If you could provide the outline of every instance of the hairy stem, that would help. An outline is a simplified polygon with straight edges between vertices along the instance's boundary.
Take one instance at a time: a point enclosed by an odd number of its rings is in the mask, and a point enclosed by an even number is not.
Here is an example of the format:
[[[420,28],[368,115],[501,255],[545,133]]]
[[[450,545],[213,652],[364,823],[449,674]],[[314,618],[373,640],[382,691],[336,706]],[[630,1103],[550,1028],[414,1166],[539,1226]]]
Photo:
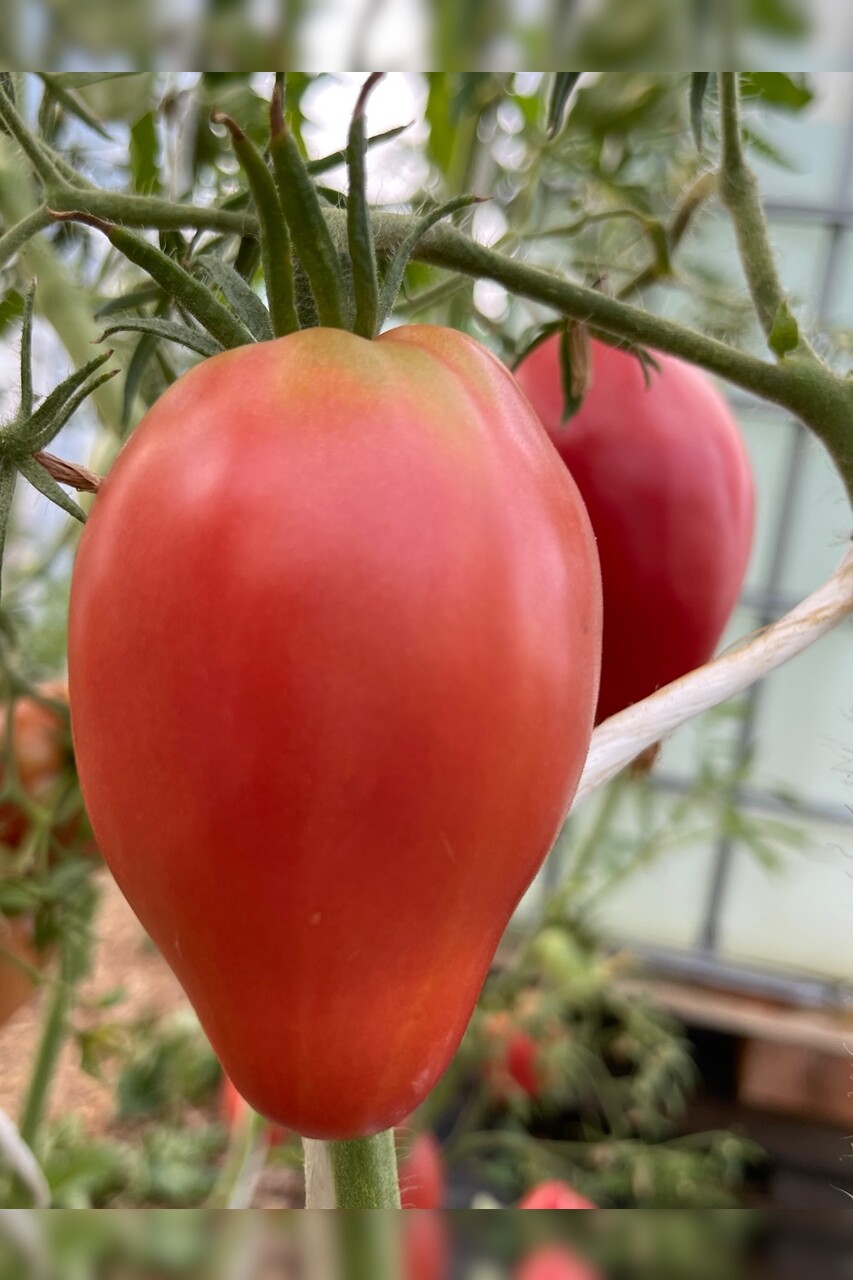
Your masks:
[[[732,219],[749,288],[759,320],[766,334],[770,336],[777,321],[787,310],[787,300],[775,262],[757,180],[745,158],[741,129],[738,72],[723,72],[719,74],[722,148],[719,188],[720,196]],[[800,348],[807,352],[808,346],[800,338]]]
[[[400,1199],[396,1155],[392,1130],[387,1130],[368,1138],[340,1141],[304,1140],[306,1171],[306,1208],[318,1208],[363,1209],[400,1208]]]

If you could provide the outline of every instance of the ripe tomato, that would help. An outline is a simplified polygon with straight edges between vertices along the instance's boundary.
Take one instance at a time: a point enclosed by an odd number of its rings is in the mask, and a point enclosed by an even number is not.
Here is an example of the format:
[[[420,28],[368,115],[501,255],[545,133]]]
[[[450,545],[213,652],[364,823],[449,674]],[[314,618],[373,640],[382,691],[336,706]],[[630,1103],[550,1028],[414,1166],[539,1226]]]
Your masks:
[[[555,836],[572,798],[590,740],[600,661],[600,584],[594,542],[580,496],[510,374],[474,340],[448,329],[421,326],[395,329],[373,343],[338,330],[312,329],[210,358],[175,383],[140,424],[103,484],[82,537],[72,583],[69,654],[73,730],[82,787],[99,844],[129,901],[181,980],[229,1076],[257,1110],[302,1135],[347,1139],[390,1127],[414,1110],[445,1069],[460,1040],[502,930]]]
[[[30,697],[23,696],[14,700],[12,716],[12,740],[16,778],[24,792],[37,804],[49,805],[54,798],[71,758],[71,744],[67,721],[57,712]],[[10,847],[19,847],[31,824],[28,815],[11,799],[0,804],[0,844]],[[60,702],[67,701],[67,685],[61,681],[52,681],[41,686],[40,691],[46,697]],[[5,742],[7,733],[8,707],[0,705],[0,741]],[[3,765],[0,759],[0,783],[3,779]]]
[[[530,1098],[536,1098],[540,1091],[541,1085],[537,1063],[538,1049],[536,1042],[529,1033],[516,1027],[509,1011],[502,1010],[488,1014],[483,1025],[489,1052],[484,1067],[484,1078],[490,1094],[497,1101],[507,1102],[517,1089]]]
[[[601,1280],[599,1274],[585,1261],[579,1258],[563,1246],[546,1244],[539,1246],[523,1260],[516,1271],[514,1280]]]
[[[544,1181],[532,1188],[519,1203],[517,1207],[522,1210],[552,1210],[556,1209],[575,1210],[583,1210],[596,1209],[596,1205],[576,1192],[569,1184],[558,1180]]]
[[[406,1214],[402,1224],[404,1272],[405,1280],[447,1280],[450,1262],[450,1243],[445,1216],[436,1211],[420,1211]]]
[[[444,1163],[440,1145],[433,1133],[427,1131],[415,1136],[406,1154],[399,1162],[399,1182],[403,1209],[423,1210],[440,1209],[443,1203],[445,1190]]]
[[[223,1074],[219,1098],[220,1112],[224,1126],[230,1131],[235,1129],[249,1110],[249,1105],[239,1093],[227,1075]],[[278,1125],[267,1123],[264,1128],[264,1140],[271,1146],[279,1146],[287,1142],[290,1136],[287,1131]]]
[[[740,432],[722,397],[703,373],[674,358],[655,354],[661,373],[652,370],[648,388],[638,358],[599,342],[591,342],[592,384],[577,414],[562,426],[563,401],[557,336],[534,348],[515,373],[581,491],[596,534],[602,570],[605,626],[598,722],[710,659],[740,593],[751,545],[754,515],[754,489],[748,458]]]
[[[15,960],[38,969],[43,969],[49,959],[48,954],[37,949],[34,944],[32,919],[25,915],[10,917],[0,915],[0,1026],[4,1025],[31,996],[35,986],[29,975]]]

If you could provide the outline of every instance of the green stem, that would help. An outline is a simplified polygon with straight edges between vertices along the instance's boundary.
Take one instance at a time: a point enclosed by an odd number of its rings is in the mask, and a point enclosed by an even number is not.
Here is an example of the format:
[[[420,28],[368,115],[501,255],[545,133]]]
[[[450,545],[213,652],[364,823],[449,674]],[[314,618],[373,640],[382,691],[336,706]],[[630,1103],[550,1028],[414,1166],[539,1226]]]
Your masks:
[[[183,229],[214,230],[237,235],[258,234],[257,218],[241,211],[176,203],[161,198],[117,192],[51,187],[46,194],[46,202],[49,208],[57,212],[83,211],[95,217],[127,226],[155,228],[159,230],[178,230]]]
[[[19,1131],[23,1140],[33,1149],[43,1116],[49,1092],[65,1037],[71,1000],[71,986],[66,980],[64,965],[60,963],[60,970],[51,991],[36,1057],[19,1123]]]
[[[338,1259],[338,1280],[396,1280],[400,1273],[399,1244],[399,1223],[387,1215],[378,1216],[368,1212],[349,1212],[339,1214],[335,1222]]]
[[[0,268],[13,258],[24,245],[34,236],[51,225],[52,220],[46,206],[42,205],[23,218],[0,237]]]
[[[719,187],[720,196],[731,216],[748,285],[762,328],[769,337],[778,318],[787,311],[787,301],[775,261],[756,177],[746,161],[742,140],[738,72],[720,72],[719,77],[722,148]],[[811,350],[801,338],[799,345],[804,352]]]
[[[62,184],[62,176],[48,153],[40,141],[30,130],[12,102],[5,93],[0,93],[0,117],[27,157],[35,171],[45,184]]]
[[[306,1144],[306,1157],[327,1162],[331,1186],[325,1194],[330,1194],[335,1209],[400,1209],[400,1197],[396,1154],[393,1131],[389,1129],[373,1136],[359,1139]],[[312,1182],[309,1177],[309,1208],[330,1206],[322,1204],[312,1204]]]

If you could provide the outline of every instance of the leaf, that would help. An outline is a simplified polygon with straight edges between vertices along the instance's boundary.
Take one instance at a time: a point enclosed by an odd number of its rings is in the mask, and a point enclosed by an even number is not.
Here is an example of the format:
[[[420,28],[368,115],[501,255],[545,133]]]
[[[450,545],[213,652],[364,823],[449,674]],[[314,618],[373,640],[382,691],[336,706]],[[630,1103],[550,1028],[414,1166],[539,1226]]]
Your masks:
[[[160,188],[160,179],[158,163],[159,141],[154,113],[149,110],[132,127],[130,133],[130,165],[134,190],[142,195],[157,192]]]
[[[556,72],[549,104],[547,124],[547,134],[549,138],[556,138],[563,131],[568,119],[568,109],[574,92],[583,73],[576,71],[572,72]]]
[[[244,278],[228,264],[217,257],[206,255],[193,264],[196,269],[202,269],[218,287],[239,319],[244,323],[251,334],[258,341],[267,341],[274,337],[269,313],[261,300]]]
[[[45,87],[46,94],[50,97],[65,111],[78,119],[102,138],[109,141],[110,135],[102,123],[76,95],[68,88],[57,82],[57,77],[41,71],[39,75]]]
[[[69,72],[52,74],[52,80],[63,88],[69,89],[80,88],[122,78],[146,73],[135,71],[133,72]]]
[[[690,113],[691,125],[697,149],[700,153],[703,149],[703,112],[705,97],[709,84],[711,72],[691,72],[690,95]]]
[[[40,464],[33,459],[24,459],[17,462],[17,468],[20,474],[35,488],[56,505],[82,523],[86,522],[86,515],[82,509],[59,485]]]
[[[810,34],[811,26],[807,10],[801,0],[750,0],[748,8],[748,19],[752,25],[774,36],[793,39],[802,39]]]
[[[741,85],[744,98],[759,98],[771,105],[794,112],[800,112],[813,101],[814,93],[803,80],[785,72],[746,72],[741,75]]]
[[[183,346],[205,357],[216,355],[224,349],[221,345],[202,330],[156,317],[131,315],[120,317],[100,335],[99,342],[117,333],[134,331],[149,334]]]
[[[18,290],[8,290],[0,302],[0,334],[4,331],[7,327],[22,316],[24,311],[24,297]]]

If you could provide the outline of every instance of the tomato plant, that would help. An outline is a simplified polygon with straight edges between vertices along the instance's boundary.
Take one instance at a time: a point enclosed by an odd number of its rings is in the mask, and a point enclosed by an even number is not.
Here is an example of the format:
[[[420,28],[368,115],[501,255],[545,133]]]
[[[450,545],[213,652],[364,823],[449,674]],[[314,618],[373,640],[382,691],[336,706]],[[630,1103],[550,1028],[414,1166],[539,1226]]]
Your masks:
[[[645,370],[637,356],[592,340],[590,354],[591,384],[577,413],[565,422],[559,334],[536,346],[515,372],[582,493],[595,532],[603,574],[604,630],[601,686],[596,719],[602,720],[709,660],[740,594],[751,545],[754,513],[753,483],[747,453],[736,422],[718,391],[700,370],[665,355],[657,355]]]
[[[136,430],[100,491],[81,542],[71,590],[69,661],[74,737],[84,795],[100,847],[124,892],[183,983],[230,1078],[260,1113],[304,1135],[352,1137],[385,1129],[412,1111],[443,1072],[462,1035],[498,939],[519,897],[537,870],[568,808],[587,751],[597,687],[600,635],[598,567],[587,518],[574,485],[505,369],[477,343],[448,329],[415,327],[393,330],[374,343],[320,328],[212,358],[179,380]]]

